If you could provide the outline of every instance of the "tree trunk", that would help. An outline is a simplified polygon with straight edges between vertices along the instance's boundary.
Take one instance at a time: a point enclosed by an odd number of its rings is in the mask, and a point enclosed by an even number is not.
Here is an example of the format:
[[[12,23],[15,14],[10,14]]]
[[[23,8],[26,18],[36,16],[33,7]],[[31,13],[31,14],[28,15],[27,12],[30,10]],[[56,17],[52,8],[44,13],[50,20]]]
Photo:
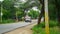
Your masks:
[[[39,0],[42,5],[41,12],[38,19],[38,26],[40,24],[42,16],[44,15],[44,0]]]

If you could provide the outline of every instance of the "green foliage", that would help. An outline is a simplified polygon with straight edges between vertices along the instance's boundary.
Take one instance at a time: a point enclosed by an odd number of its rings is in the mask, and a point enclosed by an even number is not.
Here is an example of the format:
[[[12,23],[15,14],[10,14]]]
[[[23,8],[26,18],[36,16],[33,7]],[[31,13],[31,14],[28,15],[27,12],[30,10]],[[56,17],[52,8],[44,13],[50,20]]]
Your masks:
[[[38,27],[38,25],[36,25],[31,29],[33,30],[33,34],[46,34],[45,29],[45,23],[43,22],[44,23],[40,23]],[[50,20],[49,24],[50,28],[49,26],[50,30],[49,29],[50,33],[51,34],[60,34],[60,33],[57,26],[57,21]]]
[[[7,10],[3,9],[3,18],[8,18],[10,16],[10,12]]]
[[[3,22],[5,22],[4,20],[6,20],[7,23],[8,19],[15,19],[16,20],[16,13],[17,13],[17,17],[19,20],[22,19],[23,16],[25,16],[25,14],[24,11],[25,9],[28,9],[33,7],[36,6],[40,8],[40,5],[39,5],[40,3],[38,2],[38,0],[37,0],[34,2],[30,4],[30,2],[32,2],[32,0],[28,0],[26,3],[21,4],[22,2],[20,2],[20,4],[19,4],[20,6],[19,7],[14,7],[15,3],[19,3],[19,1],[18,0],[4,0],[2,3],[0,2],[0,6],[2,5],[2,7],[3,9],[2,9],[3,15],[2,18],[3,18]],[[34,13],[34,11],[31,11],[33,13],[31,15],[32,18],[36,18],[38,15],[39,12],[37,12],[35,11],[35,13]],[[35,14],[35,13],[37,13]],[[0,7],[1,8],[1,7]],[[0,12],[1,12],[1,11]],[[1,15],[0,15],[1,16]],[[32,16],[33,15],[33,16]]]
[[[17,10],[18,19],[21,20],[22,20],[22,17],[24,17],[24,10],[23,12],[20,8],[18,12]]]
[[[3,22],[1,23],[1,22],[0,20],[0,24],[4,24],[10,23],[14,23],[16,21],[12,19],[6,19],[8,20],[3,20]]]
[[[50,0],[48,1],[49,5],[48,3],[49,8],[48,6],[49,10],[49,15],[50,19],[55,20],[57,17],[57,10],[55,0]],[[60,0],[56,0],[58,1],[58,5],[60,6]]]
[[[13,1],[5,0],[4,0],[3,5],[4,8],[9,10],[14,8],[11,7],[14,7],[13,4],[14,6]]]
[[[3,9],[2,13],[3,11],[3,19],[13,18],[12,17],[14,16],[15,12],[14,13],[8,10],[4,9]]]
[[[58,22],[55,20],[56,21],[51,20],[49,23],[49,26],[52,27],[57,26]]]
[[[27,14],[30,16],[35,19],[39,16],[39,12],[38,11],[30,10],[31,11]]]
[[[49,15],[50,19],[51,19],[55,20],[57,17],[57,10],[55,0],[49,0],[49,5],[48,3],[49,7]],[[60,6],[60,0],[56,0],[58,1],[58,5]]]
[[[31,29],[33,30],[33,34],[46,34],[45,29],[46,28],[37,27],[39,26],[35,26]],[[58,27],[54,27],[50,28],[49,32],[50,30],[50,34],[60,34],[59,29],[58,31]]]
[[[43,22],[41,23],[37,26],[44,28],[45,27],[45,23]]]
[[[58,27],[52,27],[54,28],[50,28],[50,34],[60,34]]]
[[[14,8],[14,4],[12,0],[4,0],[2,4],[3,11],[2,9],[3,15],[3,19],[5,19],[12,18],[15,14]]]
[[[49,23],[49,27],[59,26],[57,24],[59,23],[56,21],[50,20]],[[38,25],[36,26],[44,28],[45,26],[45,22],[43,22]]]
[[[44,32],[45,29],[37,26],[35,26],[31,29],[33,30],[33,34],[45,34],[45,30]]]
[[[49,4],[49,15],[50,19],[56,20],[54,19],[58,18],[56,17],[57,15],[56,6],[53,4]]]

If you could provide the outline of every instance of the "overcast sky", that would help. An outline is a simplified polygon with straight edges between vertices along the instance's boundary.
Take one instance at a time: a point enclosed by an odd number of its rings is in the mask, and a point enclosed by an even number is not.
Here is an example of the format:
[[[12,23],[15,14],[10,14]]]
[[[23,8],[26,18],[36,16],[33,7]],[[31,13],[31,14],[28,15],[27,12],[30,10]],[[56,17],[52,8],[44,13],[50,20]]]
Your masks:
[[[32,7],[33,10],[38,11],[40,12],[38,13],[42,12],[38,9],[36,8],[38,7]],[[30,10],[27,11],[30,12]]]

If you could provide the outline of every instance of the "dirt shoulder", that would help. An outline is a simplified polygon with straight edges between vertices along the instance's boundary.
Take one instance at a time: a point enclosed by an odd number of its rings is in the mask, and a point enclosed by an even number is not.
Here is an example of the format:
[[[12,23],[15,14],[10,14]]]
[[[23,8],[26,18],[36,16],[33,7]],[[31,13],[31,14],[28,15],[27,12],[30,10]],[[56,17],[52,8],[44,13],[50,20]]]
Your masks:
[[[32,23],[34,24],[31,24],[27,26],[20,28],[14,30],[6,33],[4,34],[32,34],[33,33],[31,29],[35,24],[36,26],[36,23]]]

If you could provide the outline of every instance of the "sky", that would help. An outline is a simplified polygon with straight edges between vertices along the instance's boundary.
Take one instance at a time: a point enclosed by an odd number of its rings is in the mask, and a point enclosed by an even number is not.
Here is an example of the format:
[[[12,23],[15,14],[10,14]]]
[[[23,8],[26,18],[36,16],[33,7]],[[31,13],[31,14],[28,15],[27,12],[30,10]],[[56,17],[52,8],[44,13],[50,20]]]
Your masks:
[[[28,0],[19,0],[23,3],[22,4],[26,2]]]
[[[0,0],[1,2],[5,0]]]
[[[38,7],[32,7],[33,10],[38,11],[39,11],[40,14],[40,10],[36,8]],[[30,12],[30,10],[27,11]]]

